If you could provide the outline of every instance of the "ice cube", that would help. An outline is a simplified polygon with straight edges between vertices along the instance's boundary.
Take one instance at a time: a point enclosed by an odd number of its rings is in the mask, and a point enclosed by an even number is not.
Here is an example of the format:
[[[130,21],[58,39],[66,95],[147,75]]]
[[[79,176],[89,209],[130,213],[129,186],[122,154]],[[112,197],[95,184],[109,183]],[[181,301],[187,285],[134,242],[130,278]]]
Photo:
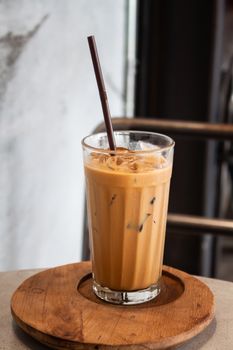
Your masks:
[[[159,149],[159,147],[150,143],[149,143],[142,141],[138,141],[136,145],[136,148],[134,149],[138,150],[142,150]]]

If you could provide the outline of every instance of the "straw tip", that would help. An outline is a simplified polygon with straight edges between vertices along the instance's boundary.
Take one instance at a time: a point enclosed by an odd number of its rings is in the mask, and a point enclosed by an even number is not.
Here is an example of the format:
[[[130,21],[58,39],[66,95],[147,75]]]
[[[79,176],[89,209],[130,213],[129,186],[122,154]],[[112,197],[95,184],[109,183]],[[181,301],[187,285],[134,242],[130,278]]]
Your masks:
[[[88,41],[91,40],[95,39],[94,38],[94,35],[90,35],[88,36],[87,37]]]

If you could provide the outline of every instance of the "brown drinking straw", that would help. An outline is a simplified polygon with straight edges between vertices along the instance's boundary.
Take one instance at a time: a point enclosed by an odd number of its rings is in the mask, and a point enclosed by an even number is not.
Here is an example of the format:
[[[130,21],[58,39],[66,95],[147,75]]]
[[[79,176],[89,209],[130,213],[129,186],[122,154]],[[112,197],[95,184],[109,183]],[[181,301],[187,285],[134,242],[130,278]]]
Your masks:
[[[103,77],[99,59],[96,45],[95,38],[94,36],[90,36],[87,38],[91,54],[95,74],[99,92],[102,108],[105,122],[108,140],[110,149],[115,151],[116,149],[115,141],[111,119],[111,116],[109,108],[108,100]]]

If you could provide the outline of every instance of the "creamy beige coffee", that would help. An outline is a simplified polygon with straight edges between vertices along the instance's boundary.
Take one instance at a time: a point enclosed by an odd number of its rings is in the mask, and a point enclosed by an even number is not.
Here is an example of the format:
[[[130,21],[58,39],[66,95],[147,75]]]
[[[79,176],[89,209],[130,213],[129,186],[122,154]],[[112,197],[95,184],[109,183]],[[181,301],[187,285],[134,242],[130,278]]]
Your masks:
[[[85,160],[85,167],[88,211],[94,280],[101,286],[118,291],[132,291],[144,289],[157,283],[160,277],[163,257],[170,179],[172,170],[171,162],[167,161],[163,156],[152,153],[146,154],[138,154],[119,147],[117,155],[91,152]]]

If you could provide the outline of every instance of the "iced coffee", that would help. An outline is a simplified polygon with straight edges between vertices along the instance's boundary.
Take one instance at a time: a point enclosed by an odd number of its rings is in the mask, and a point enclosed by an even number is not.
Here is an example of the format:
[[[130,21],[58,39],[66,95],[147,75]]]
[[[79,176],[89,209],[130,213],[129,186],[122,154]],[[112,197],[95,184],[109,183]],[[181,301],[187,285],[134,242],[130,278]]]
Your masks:
[[[172,171],[173,141],[166,136],[150,133],[125,131],[115,133],[117,149],[113,152],[108,149],[106,134],[100,134],[89,136],[83,142],[89,228],[91,247],[94,292],[101,298],[114,303],[129,304],[140,303],[154,298],[160,291],[159,281],[161,276],[165,235],[170,180]]]

